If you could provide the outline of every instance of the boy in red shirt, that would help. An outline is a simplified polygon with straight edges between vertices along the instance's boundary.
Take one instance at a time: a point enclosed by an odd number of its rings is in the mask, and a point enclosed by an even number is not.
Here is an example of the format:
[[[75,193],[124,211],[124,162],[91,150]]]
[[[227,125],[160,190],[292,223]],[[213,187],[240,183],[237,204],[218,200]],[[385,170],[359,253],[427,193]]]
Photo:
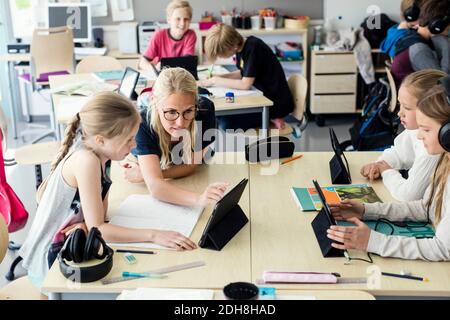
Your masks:
[[[152,64],[156,65],[160,62],[161,58],[168,57],[179,57],[187,55],[194,55],[196,42],[197,38],[195,32],[189,28],[192,17],[192,8],[188,1],[174,0],[169,3],[166,10],[167,14],[167,21],[169,25],[169,29],[162,29],[156,32],[152,37],[149,43],[147,50],[141,58],[139,64],[139,69],[144,70],[153,70]]]

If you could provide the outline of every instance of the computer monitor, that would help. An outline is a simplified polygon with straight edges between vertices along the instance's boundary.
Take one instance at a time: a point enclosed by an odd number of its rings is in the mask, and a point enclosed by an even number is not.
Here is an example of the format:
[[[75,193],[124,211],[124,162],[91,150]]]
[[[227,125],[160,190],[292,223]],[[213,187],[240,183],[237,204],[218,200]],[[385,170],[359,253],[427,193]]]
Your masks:
[[[73,30],[74,42],[83,43],[89,43],[92,39],[92,20],[90,3],[48,3],[48,27],[51,28],[67,26]]]

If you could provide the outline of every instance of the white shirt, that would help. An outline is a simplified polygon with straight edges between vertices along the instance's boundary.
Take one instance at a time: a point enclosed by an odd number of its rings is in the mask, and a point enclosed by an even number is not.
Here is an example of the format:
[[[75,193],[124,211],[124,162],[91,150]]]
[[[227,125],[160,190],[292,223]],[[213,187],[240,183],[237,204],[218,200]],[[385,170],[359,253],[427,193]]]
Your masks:
[[[383,182],[386,187],[394,198],[400,201],[411,201],[423,199],[425,191],[431,182],[432,175],[439,159],[440,155],[429,155],[424,147],[423,142],[417,139],[418,130],[405,130],[395,138],[393,147],[386,149],[378,160],[387,162],[393,169],[386,170],[382,174]],[[409,170],[408,175],[408,179],[404,179],[398,170],[403,170]]]

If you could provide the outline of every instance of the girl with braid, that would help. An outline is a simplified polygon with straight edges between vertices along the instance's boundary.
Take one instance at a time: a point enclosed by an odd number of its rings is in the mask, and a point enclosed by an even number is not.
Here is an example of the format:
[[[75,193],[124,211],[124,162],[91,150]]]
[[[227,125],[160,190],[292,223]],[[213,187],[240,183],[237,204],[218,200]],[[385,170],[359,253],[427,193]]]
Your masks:
[[[77,228],[82,228],[86,232],[93,227],[98,228],[107,242],[151,242],[180,250],[193,249],[197,246],[191,241],[177,232],[145,229],[131,229],[105,223],[105,218],[108,206],[108,193],[111,183],[109,176],[111,161],[122,161],[136,145],[135,138],[140,122],[139,112],[131,102],[118,94],[109,92],[100,94],[91,99],[69,123],[58,155],[51,168],[51,173],[40,187],[37,195],[39,204],[31,230],[19,253],[30,278],[37,287],[41,286],[42,282],[61,249],[68,234]]]

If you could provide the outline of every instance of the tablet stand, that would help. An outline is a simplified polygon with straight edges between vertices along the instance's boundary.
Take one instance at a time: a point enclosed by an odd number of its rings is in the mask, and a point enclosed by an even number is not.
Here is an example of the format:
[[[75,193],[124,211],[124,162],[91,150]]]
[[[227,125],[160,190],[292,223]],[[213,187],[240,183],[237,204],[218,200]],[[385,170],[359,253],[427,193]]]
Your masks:
[[[235,205],[222,220],[221,220],[211,229],[203,236],[205,236],[204,241],[201,242],[200,247],[219,251],[243,228],[248,221],[247,217],[239,205]]]
[[[334,242],[327,237],[327,230],[330,228],[331,224],[324,208],[322,208],[311,224],[313,229],[319,245],[322,252],[323,257],[343,257],[344,255],[343,250],[337,249],[330,245]]]

